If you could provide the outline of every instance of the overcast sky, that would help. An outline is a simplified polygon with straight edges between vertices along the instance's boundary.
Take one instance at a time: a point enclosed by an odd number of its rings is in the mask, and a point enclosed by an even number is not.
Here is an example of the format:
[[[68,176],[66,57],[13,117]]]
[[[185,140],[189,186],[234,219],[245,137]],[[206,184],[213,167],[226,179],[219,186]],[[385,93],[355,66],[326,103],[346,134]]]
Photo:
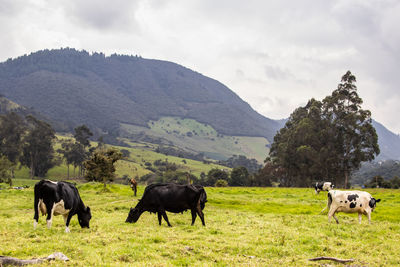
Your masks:
[[[293,1],[275,0],[123,0],[0,0],[0,61],[41,50],[65,47],[101,52],[107,55],[114,53],[138,55],[148,58],[172,61],[222,82],[260,113],[272,119],[287,118],[295,108],[305,104],[311,97],[321,100],[335,89],[343,74],[349,69],[356,77],[359,96],[364,100],[363,108],[371,110],[373,118],[395,133],[400,133],[400,42],[400,0],[299,0]]]

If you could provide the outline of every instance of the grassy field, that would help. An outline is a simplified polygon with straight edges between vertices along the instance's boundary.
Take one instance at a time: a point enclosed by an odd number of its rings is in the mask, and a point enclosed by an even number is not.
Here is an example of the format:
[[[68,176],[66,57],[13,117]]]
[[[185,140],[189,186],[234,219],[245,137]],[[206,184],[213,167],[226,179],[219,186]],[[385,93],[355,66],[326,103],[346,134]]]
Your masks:
[[[270,144],[266,138],[260,137],[229,136],[220,134],[213,128],[209,125],[202,124],[192,119],[183,119],[172,117],[164,117],[156,121],[150,121],[147,128],[133,125],[123,124],[122,127],[128,134],[136,134],[143,132],[151,136],[168,140],[178,147],[185,148],[189,151],[196,153],[202,152],[209,157],[221,160],[226,159],[234,155],[244,155],[250,158],[254,158],[262,163],[268,153],[268,149],[265,145]]]
[[[137,204],[137,200],[128,186],[120,185],[110,185],[107,192],[102,191],[102,184],[89,183],[78,185],[83,201],[91,207],[93,216],[90,229],[81,229],[75,216],[71,221],[71,233],[66,234],[62,216],[55,217],[52,229],[47,229],[44,217],[40,217],[38,229],[33,230],[33,187],[22,190],[0,190],[0,254],[21,258],[45,257],[59,250],[70,258],[70,262],[52,262],[51,266],[169,266],[173,265],[186,266],[319,266],[322,262],[309,262],[309,258],[324,256],[355,259],[354,264],[360,266],[400,266],[400,191],[379,189],[370,190],[374,197],[382,199],[372,217],[372,223],[370,226],[364,216],[361,226],[357,222],[357,216],[353,214],[347,215],[342,213],[338,215],[341,224],[327,224],[327,216],[318,214],[326,204],[326,193],[315,195],[312,189],[260,188],[206,188],[209,200],[204,211],[206,223],[204,228],[198,218],[194,226],[190,226],[191,220],[190,212],[179,214],[168,213],[172,228],[167,227],[164,220],[162,226],[158,225],[156,215],[145,212],[136,224],[125,223],[129,208]],[[139,187],[138,199],[142,196],[144,187]],[[14,180],[20,184],[34,182]]]

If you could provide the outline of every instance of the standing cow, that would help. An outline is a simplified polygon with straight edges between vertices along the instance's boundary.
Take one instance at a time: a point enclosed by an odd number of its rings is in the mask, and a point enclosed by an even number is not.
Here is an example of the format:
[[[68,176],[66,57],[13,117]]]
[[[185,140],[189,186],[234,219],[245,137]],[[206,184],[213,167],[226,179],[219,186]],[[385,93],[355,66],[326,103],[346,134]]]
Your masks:
[[[326,191],[333,190],[334,186],[331,182],[326,182],[322,181],[320,182],[316,182],[315,186],[314,186],[316,194],[317,194],[321,191]]]
[[[137,181],[133,178],[131,178],[130,181],[130,186],[131,188],[134,192],[134,196],[138,195],[137,194]]]
[[[39,208],[43,216],[47,214],[47,225],[49,229],[52,224],[53,215],[63,215],[66,226],[65,232],[70,232],[69,225],[71,219],[73,215],[77,214],[79,223],[82,228],[89,228],[89,222],[91,218],[91,212],[89,206],[86,207],[80,197],[78,190],[73,184],[66,182],[55,182],[48,180],[42,180],[36,184],[34,188],[34,229],[37,225],[39,216]]]
[[[193,225],[198,214],[204,227],[205,226],[204,215],[202,211],[204,209],[207,198],[206,192],[202,186],[171,184],[153,184],[146,187],[144,193],[135,208],[131,208],[128,216],[126,222],[132,223],[137,221],[143,212],[147,211],[153,213],[157,213],[158,217],[159,225],[161,225],[162,216],[169,226],[171,226],[168,219],[166,212],[167,211],[175,213],[180,213],[189,209],[191,210],[192,218],[192,225]]]
[[[376,204],[382,200],[380,199],[376,199],[372,197],[370,193],[361,191],[348,191],[330,190],[328,193],[328,206],[329,210],[328,215],[328,221],[331,222],[332,215],[334,217],[337,223],[340,223],[334,213],[340,212],[351,213],[358,213],[359,222],[361,225],[361,220],[362,214],[366,215],[370,224],[371,222],[371,215],[372,211],[376,208]]]

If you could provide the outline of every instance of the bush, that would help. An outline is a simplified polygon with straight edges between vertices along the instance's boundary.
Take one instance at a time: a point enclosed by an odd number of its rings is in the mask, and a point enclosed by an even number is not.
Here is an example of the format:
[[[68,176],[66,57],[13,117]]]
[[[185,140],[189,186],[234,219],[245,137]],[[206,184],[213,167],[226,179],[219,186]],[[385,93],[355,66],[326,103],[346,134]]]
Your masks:
[[[228,186],[228,182],[226,180],[220,179],[218,180],[217,180],[214,186],[217,187],[226,187]]]

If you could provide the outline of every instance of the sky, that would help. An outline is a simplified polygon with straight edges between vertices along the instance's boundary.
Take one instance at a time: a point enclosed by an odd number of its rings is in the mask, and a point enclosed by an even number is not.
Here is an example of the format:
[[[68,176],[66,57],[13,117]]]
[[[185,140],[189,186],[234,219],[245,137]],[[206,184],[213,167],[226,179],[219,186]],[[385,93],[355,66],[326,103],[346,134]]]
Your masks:
[[[373,118],[395,133],[400,133],[400,77],[400,0],[245,0],[83,0],[0,0],[0,62],[43,49],[73,48],[90,52],[102,52],[108,55],[115,53],[141,56],[145,58],[165,60],[177,63],[223,83],[261,114],[272,119],[287,118],[297,107],[304,106],[310,98],[321,100],[337,88],[342,76],[349,70],[356,76],[358,93],[364,102],[361,108],[370,110]]]

